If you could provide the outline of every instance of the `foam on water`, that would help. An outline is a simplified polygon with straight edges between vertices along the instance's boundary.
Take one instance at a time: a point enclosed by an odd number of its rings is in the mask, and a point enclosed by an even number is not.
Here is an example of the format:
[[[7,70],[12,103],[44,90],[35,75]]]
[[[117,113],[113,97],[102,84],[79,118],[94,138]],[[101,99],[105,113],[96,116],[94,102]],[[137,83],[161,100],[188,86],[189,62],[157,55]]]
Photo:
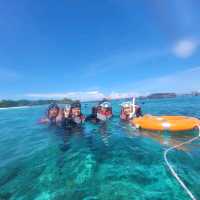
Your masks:
[[[127,124],[120,122],[118,117],[119,113],[119,106],[120,102],[113,102],[115,116],[111,121],[103,125],[95,125],[87,123],[82,130],[76,130],[73,132],[65,132],[59,129],[38,125],[37,121],[44,112],[45,107],[32,107],[24,109],[12,110],[0,110],[0,199],[39,200],[79,199],[90,200],[98,199],[107,200],[118,200],[134,199],[138,200],[157,199],[180,199],[185,200],[189,198],[171,175],[165,164],[163,157],[163,153],[166,148],[184,141],[196,134],[194,133],[185,132],[172,135],[166,132],[165,134],[143,131],[137,131]],[[200,140],[195,142],[182,148],[172,151],[169,156],[170,162],[186,184],[192,191],[198,200],[200,197],[200,193],[199,189],[200,185]],[[160,114],[182,114],[200,117],[200,98],[196,97],[192,98],[175,99],[151,100],[140,102],[145,113]],[[89,113],[91,106],[90,104],[83,107],[85,113]]]
[[[12,107],[0,108],[0,110],[7,110],[18,109],[29,108],[29,106],[20,106],[16,107]]]

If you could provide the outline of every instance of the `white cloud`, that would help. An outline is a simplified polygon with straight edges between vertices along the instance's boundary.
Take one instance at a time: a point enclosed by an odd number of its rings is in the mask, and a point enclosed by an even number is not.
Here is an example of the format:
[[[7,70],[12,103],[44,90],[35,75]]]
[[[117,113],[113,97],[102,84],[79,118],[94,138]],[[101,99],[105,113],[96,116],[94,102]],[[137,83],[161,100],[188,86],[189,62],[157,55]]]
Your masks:
[[[66,97],[66,93],[30,93],[28,94],[24,95],[28,97],[39,98],[62,98]]]
[[[177,72],[173,74],[169,74],[164,76],[143,80],[136,83],[134,83],[134,91],[137,91],[141,93],[146,92],[144,93],[161,92],[175,92],[179,93],[190,92],[194,90],[199,92],[200,88],[200,78],[199,80],[200,72],[200,67],[194,67],[181,71]]]
[[[139,96],[138,93],[131,92],[123,93],[115,92],[111,92],[111,93],[108,97],[108,98],[113,99],[118,99],[127,98]]]
[[[200,78],[199,80],[200,72],[200,67],[194,67],[185,70],[159,77],[157,77],[149,79],[142,80],[138,82],[130,83],[126,86],[127,90],[127,92],[118,92],[112,91],[111,93],[107,94],[103,93],[98,90],[90,91],[86,91],[59,93],[31,93],[26,95],[26,97],[28,97],[40,99],[40,98],[47,99],[59,99],[63,98],[80,99],[81,101],[96,100],[100,100],[104,98],[116,99],[132,97],[136,97],[140,95],[146,95],[150,93],[157,92],[173,92],[182,93],[194,91],[200,91]]]
[[[51,99],[55,99],[68,98],[75,100],[79,99],[79,100],[83,101],[94,100],[100,100],[104,98],[115,99],[125,98],[138,96],[138,94],[131,92],[128,93],[112,92],[108,95],[106,95],[103,93],[99,91],[88,91],[84,92],[77,92],[59,93],[34,93],[26,94],[25,96],[33,98]]]
[[[79,100],[83,101],[92,100],[98,100],[106,97],[105,96],[103,93],[102,93],[98,91],[87,91],[85,92],[74,92],[58,93],[34,93],[26,94],[26,96],[33,98],[41,98],[45,99],[50,98],[54,98],[58,99],[65,98],[69,98],[75,100],[79,99]]]
[[[185,40],[181,40],[176,43],[173,48],[173,53],[178,57],[183,58],[187,58],[193,55],[197,49],[199,45],[199,42],[195,40],[189,39],[183,39]]]

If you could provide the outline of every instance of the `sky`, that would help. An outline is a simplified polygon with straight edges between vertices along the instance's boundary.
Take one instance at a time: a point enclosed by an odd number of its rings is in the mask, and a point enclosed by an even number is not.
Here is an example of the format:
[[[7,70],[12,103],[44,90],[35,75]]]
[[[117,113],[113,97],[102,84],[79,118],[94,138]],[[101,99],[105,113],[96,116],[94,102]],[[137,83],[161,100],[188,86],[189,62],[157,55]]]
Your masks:
[[[117,98],[121,97],[143,95],[155,92],[171,92],[184,93],[200,89],[200,14],[199,10],[200,0],[170,0],[166,1],[154,0],[63,0],[56,1],[52,0],[0,0],[0,99],[27,99],[60,98],[67,97],[75,99],[90,100],[106,97]]]

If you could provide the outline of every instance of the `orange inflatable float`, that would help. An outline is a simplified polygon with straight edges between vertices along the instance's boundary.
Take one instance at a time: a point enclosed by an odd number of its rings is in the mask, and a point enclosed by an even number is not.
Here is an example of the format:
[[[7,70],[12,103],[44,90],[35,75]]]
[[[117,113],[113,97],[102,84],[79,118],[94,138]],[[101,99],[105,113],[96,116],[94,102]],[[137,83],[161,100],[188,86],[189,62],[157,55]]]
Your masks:
[[[132,123],[136,128],[140,128],[148,130],[157,131],[162,131],[166,130],[171,131],[182,131],[191,130],[199,126],[200,126],[200,120],[196,118],[183,116],[157,116],[145,115],[145,116],[137,118],[132,119]]]

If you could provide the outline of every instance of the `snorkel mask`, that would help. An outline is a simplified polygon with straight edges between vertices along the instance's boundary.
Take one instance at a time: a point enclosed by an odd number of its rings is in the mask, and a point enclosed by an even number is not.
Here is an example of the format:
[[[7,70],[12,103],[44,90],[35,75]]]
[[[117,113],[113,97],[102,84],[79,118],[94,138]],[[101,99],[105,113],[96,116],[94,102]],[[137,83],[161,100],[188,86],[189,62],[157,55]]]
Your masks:
[[[132,110],[133,111],[129,114],[129,118],[130,118],[134,117],[135,113],[135,99],[134,97],[131,103],[131,101],[125,102],[122,103],[121,106],[123,109],[126,108],[131,108]]]
[[[132,107],[133,106],[132,102],[123,102],[121,105],[121,107],[125,108]]]
[[[109,102],[104,102],[99,105],[100,110],[97,111],[97,118],[102,121],[105,121],[111,117],[112,115],[111,103]]]
[[[104,102],[102,103],[98,106],[105,108],[111,108],[111,103],[109,102]]]
[[[69,111],[71,109],[71,105],[70,104],[66,104],[64,110]]]
[[[64,110],[64,114],[65,118],[69,117],[70,111],[71,109],[71,105],[70,104],[66,104]]]

